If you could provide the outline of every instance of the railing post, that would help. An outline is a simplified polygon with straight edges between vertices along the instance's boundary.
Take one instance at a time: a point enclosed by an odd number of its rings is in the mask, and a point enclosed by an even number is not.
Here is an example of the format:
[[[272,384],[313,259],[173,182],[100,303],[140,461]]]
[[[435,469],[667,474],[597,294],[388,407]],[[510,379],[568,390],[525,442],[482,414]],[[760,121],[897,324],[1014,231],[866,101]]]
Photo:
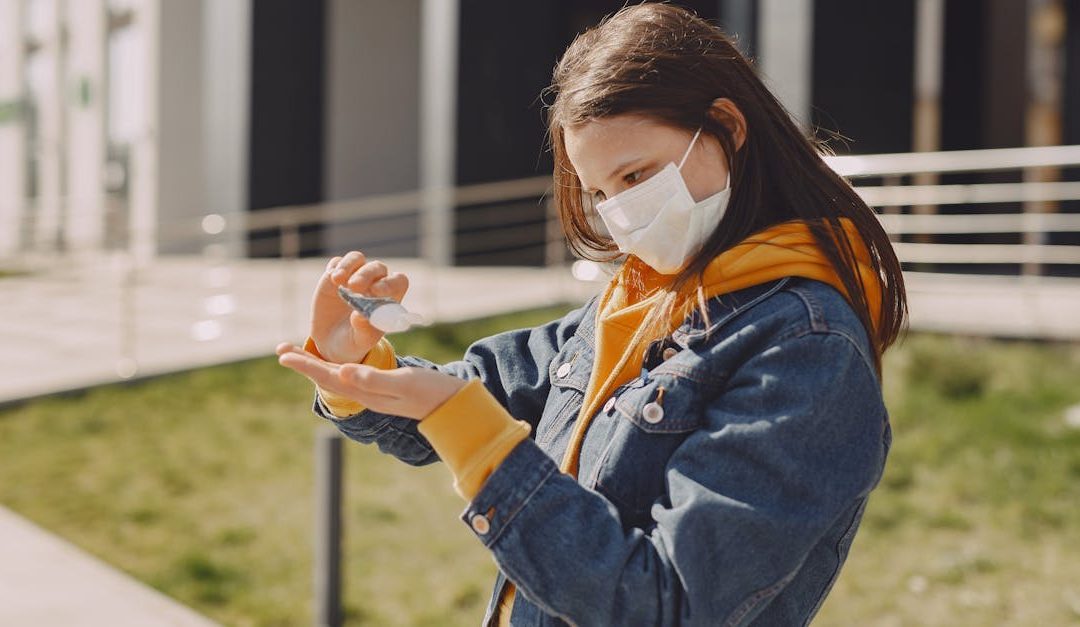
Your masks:
[[[340,627],[343,622],[343,612],[341,604],[341,560],[342,440],[340,434],[324,426],[317,429],[315,444],[316,478],[315,546],[314,565],[315,627]]]
[[[126,249],[120,256],[122,260],[121,274],[121,310],[119,320],[119,335],[120,342],[118,359],[115,364],[116,374],[123,379],[130,379],[138,372],[137,349],[137,318],[138,314],[137,301],[137,263],[133,254]]]
[[[282,277],[282,300],[281,337],[285,338],[292,337],[296,333],[294,316],[296,292],[295,277],[295,261],[299,258],[300,250],[300,242],[299,227],[296,221],[285,219],[281,223],[279,246],[279,253],[281,257]]]
[[[569,300],[568,291],[564,287],[564,275],[566,255],[566,247],[557,208],[552,195],[548,194],[544,197],[545,215],[545,266],[549,273],[555,273],[555,283],[557,295],[556,299],[560,301]]]

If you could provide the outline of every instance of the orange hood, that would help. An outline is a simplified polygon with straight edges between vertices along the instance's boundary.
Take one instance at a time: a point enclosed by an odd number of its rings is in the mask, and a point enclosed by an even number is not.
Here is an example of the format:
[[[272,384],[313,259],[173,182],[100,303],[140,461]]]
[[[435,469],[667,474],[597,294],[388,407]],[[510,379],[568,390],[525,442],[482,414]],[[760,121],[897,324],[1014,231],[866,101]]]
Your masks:
[[[614,389],[638,376],[646,345],[635,337],[655,299],[642,297],[648,293],[660,296],[652,291],[670,281],[671,277],[657,273],[632,255],[611,281],[599,300],[597,312],[595,358],[580,414],[560,469],[576,477],[580,447],[590,418]],[[817,245],[806,223],[802,221],[790,221],[775,225],[757,233],[719,255],[706,267],[703,277],[704,298],[710,298],[787,276],[799,276],[827,282],[846,296],[846,290],[828,259]],[[840,219],[854,250],[874,323],[879,325],[881,302],[881,284],[872,267],[868,250],[853,223],[847,218]],[[631,268],[641,272],[644,290],[637,290],[625,280]],[[683,320],[671,320],[668,334],[678,328]],[[692,296],[695,286],[690,282],[682,299]]]

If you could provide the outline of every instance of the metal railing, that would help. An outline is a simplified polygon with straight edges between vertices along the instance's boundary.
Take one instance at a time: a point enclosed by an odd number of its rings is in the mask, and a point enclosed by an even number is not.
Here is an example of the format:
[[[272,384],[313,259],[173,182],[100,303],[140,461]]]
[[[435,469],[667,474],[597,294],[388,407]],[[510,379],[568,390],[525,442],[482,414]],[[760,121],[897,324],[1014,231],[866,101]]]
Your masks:
[[[1025,275],[1038,275],[1044,264],[1080,265],[1080,245],[1046,244],[1048,233],[1080,233],[1080,213],[1056,213],[1056,203],[1080,200],[1080,182],[1031,180],[1015,183],[987,183],[920,185],[900,185],[901,177],[920,174],[980,173],[1018,171],[1028,178],[1059,177],[1062,171],[1080,167],[1080,146],[1049,146],[1001,149],[827,157],[826,161],[840,174],[855,180],[879,177],[881,185],[857,185],[856,190],[869,205],[879,210],[883,226],[895,238],[894,247],[901,262],[924,264],[1020,264]],[[986,234],[1018,235],[1022,242],[1014,244],[968,243],[942,243],[933,241],[935,235],[981,235]],[[1002,203],[1020,204],[1019,210],[1013,212],[940,214],[925,210],[949,205],[976,206]],[[904,235],[919,235],[930,241],[912,242],[901,241]],[[905,208],[920,210],[906,213]]]

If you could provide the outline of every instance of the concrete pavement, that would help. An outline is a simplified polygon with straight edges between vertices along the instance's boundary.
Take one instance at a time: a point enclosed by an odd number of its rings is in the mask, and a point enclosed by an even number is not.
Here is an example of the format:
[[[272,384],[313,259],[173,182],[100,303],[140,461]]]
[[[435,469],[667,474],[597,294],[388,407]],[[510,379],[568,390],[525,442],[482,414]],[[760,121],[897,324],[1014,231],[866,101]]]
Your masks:
[[[0,405],[41,395],[272,354],[279,341],[302,342],[307,332],[311,294],[328,259],[276,260],[243,260],[215,265],[197,257],[164,257],[128,276],[122,264],[102,260],[56,267],[35,276],[0,279],[0,300],[3,304],[0,332],[5,348],[20,358],[0,364]],[[601,284],[576,281],[563,269],[485,267],[437,269],[414,259],[383,259],[392,270],[406,272],[411,286],[402,304],[435,322],[449,322],[546,305],[560,301],[583,302]]]
[[[46,627],[214,627],[218,625],[186,607],[6,509],[0,507],[0,594],[0,624],[7,626]]]

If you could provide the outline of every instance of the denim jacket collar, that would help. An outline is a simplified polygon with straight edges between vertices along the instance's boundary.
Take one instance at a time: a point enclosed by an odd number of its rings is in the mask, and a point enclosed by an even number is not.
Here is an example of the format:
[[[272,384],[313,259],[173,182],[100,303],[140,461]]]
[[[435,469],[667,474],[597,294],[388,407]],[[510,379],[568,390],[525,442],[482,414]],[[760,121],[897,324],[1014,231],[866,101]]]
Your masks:
[[[789,276],[773,280],[736,291],[720,294],[707,300],[709,310],[710,324],[706,327],[699,310],[695,308],[677,329],[671,333],[671,340],[680,347],[687,348],[708,337],[738,314],[783,288],[793,278]]]

